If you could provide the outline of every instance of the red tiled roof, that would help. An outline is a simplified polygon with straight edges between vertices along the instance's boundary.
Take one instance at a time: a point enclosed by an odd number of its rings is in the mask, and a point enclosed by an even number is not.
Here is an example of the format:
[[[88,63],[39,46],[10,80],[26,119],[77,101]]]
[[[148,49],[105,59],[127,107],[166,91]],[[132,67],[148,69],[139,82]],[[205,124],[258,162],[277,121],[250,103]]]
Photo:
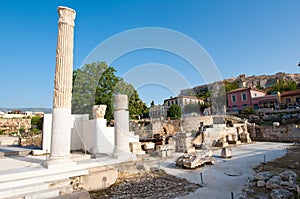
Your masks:
[[[294,90],[290,91],[286,91],[281,93],[282,98],[283,97],[287,96],[300,95],[300,90]]]
[[[246,90],[250,90],[252,88],[240,88],[226,92],[228,93],[237,92]]]

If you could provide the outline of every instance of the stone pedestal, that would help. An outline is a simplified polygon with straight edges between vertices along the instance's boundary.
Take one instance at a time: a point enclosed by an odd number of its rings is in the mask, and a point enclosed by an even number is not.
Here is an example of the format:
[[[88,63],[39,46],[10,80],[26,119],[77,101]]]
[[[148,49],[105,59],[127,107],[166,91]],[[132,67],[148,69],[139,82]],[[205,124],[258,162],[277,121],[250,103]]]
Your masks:
[[[75,11],[69,8],[65,7],[58,7],[59,18],[58,27],[58,34],[56,56],[56,65],[54,87],[53,108],[52,121],[51,144],[51,150],[50,157],[46,164],[48,168],[53,166],[66,166],[66,164],[72,164],[70,157],[71,126],[71,109],[72,89],[73,67],[73,53],[74,27]]]
[[[127,95],[117,94],[119,95],[115,95],[114,101],[115,105],[114,117],[115,123],[115,147],[113,155],[113,157],[120,159],[126,159],[128,160],[137,158],[130,152],[129,143],[129,117],[128,104],[128,100]]]
[[[138,154],[139,155],[145,154],[145,150],[144,152],[141,147],[141,142],[131,142],[133,143],[129,143],[130,149],[131,152],[136,155]]]
[[[231,154],[232,150],[228,148],[223,148],[221,151],[221,157],[224,158],[231,158],[232,156],[232,152]]]

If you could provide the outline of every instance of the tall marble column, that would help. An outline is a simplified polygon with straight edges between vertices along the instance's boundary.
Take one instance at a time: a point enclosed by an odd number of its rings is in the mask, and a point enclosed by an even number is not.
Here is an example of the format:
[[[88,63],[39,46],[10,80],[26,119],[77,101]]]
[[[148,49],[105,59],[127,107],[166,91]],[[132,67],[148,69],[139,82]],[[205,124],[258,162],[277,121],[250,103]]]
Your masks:
[[[58,34],[56,54],[56,65],[54,85],[53,108],[52,121],[51,144],[51,151],[49,160],[47,162],[47,166],[63,164],[67,162],[71,162],[70,157],[70,149],[71,127],[71,103],[72,93],[73,63],[74,29],[74,22],[76,14],[74,10],[67,7],[58,6],[58,11],[59,16],[58,27]]]
[[[132,158],[134,157],[132,153],[130,152],[129,143],[129,117],[128,104],[128,100],[127,95],[119,94],[115,96],[114,101],[115,105],[114,118],[115,122],[114,126],[115,130],[115,147],[113,156],[116,158]]]

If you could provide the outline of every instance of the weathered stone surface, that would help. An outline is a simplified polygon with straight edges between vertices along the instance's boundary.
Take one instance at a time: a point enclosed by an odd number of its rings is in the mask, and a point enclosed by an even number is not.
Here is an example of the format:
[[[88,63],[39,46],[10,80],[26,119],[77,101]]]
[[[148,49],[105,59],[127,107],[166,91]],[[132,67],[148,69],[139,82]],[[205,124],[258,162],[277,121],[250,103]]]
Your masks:
[[[273,172],[260,172],[256,174],[256,179],[259,181],[265,180],[264,181],[269,179],[275,175]]]
[[[292,199],[294,198],[294,194],[291,192],[285,189],[273,189],[271,194],[271,198],[274,199]]]
[[[59,7],[58,9],[59,17],[57,46],[56,61],[56,65],[54,87],[53,108],[66,108],[71,109],[72,88],[73,68],[73,58],[74,36],[74,23],[76,12],[70,8],[64,7]]]
[[[103,119],[105,115],[105,110],[106,112],[107,105],[94,105],[93,108],[93,116],[96,120],[96,118],[100,118]]]
[[[266,185],[265,181],[261,180],[262,181],[257,181],[257,187],[265,187]]]
[[[280,188],[280,183],[281,185],[282,180],[280,176],[273,176],[273,177],[269,179],[266,183],[266,188],[269,189],[275,189]]]
[[[287,170],[283,172],[278,175],[284,180],[287,181],[291,179],[292,180],[294,179],[295,180],[297,179],[297,175],[294,171],[288,170]]]
[[[129,142],[130,151],[134,154],[145,154],[145,151],[143,151],[141,146],[141,142],[131,142],[130,144]]]
[[[231,158],[232,156],[232,150],[228,148],[222,148],[221,153],[221,157],[224,158]]]
[[[89,192],[85,191],[79,191],[66,195],[61,195],[50,199],[89,199],[91,198]]]
[[[7,134],[14,132],[18,132],[22,127],[26,133],[31,127],[31,119],[27,119],[9,118],[0,118],[0,130],[2,130]]]
[[[93,190],[105,189],[115,183],[118,177],[118,171],[115,169],[102,167],[97,170],[95,169],[90,170],[90,174],[82,177],[83,188],[88,191]]]

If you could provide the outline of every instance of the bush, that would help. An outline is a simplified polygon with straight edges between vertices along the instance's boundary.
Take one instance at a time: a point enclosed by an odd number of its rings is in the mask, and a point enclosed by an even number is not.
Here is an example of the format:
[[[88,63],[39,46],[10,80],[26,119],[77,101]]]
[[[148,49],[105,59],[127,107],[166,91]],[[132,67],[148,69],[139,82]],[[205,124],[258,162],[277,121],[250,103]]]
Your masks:
[[[243,109],[242,112],[242,113],[247,114],[254,114],[255,112],[253,108],[251,107],[247,107]]]
[[[179,105],[175,104],[174,104],[172,105],[171,105],[167,111],[167,117],[169,117],[174,120],[177,119],[181,118],[181,107]]]

